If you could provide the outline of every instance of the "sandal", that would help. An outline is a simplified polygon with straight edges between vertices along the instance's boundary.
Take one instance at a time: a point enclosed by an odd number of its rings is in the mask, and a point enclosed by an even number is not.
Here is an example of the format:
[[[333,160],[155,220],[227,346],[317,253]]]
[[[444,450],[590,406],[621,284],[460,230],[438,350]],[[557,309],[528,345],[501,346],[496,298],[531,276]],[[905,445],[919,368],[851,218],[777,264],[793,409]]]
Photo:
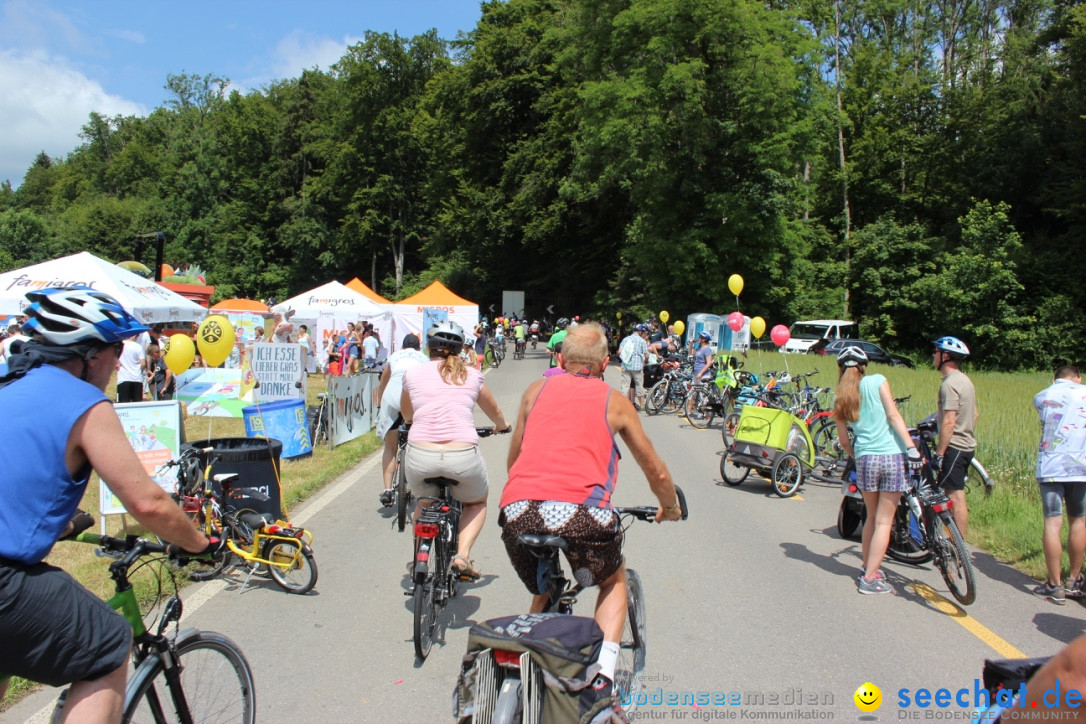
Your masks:
[[[461,554],[455,554],[452,559],[451,566],[453,572],[462,580],[478,580],[481,576],[481,572],[474,566],[474,562],[467,558]]]

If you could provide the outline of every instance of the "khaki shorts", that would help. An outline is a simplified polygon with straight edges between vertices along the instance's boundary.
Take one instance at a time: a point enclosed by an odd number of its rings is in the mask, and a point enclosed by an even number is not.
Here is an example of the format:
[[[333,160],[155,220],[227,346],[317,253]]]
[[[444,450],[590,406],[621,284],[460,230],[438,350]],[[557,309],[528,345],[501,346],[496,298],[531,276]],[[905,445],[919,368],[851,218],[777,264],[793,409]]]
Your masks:
[[[426,478],[443,477],[457,481],[456,485],[448,486],[452,497],[462,502],[470,503],[485,498],[488,492],[488,482],[486,464],[476,446],[462,449],[446,450],[426,448],[408,443],[404,465],[406,478],[414,497],[438,497],[440,491],[438,486],[424,482]]]

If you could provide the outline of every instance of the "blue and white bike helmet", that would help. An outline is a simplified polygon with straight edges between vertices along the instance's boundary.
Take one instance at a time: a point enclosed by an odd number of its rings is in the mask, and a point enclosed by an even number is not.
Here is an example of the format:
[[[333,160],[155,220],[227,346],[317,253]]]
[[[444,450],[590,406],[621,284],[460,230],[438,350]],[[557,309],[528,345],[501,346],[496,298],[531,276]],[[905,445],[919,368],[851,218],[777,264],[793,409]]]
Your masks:
[[[24,311],[28,318],[24,328],[40,341],[56,346],[70,346],[84,344],[95,344],[108,345],[150,330],[149,328],[124,309],[117,300],[108,294],[82,285],[63,288],[51,288],[30,292],[25,295],[32,302]]]
[[[967,346],[958,338],[951,336],[944,336],[934,341],[934,345],[935,349],[949,353],[955,359],[961,359],[969,356],[970,352]]]

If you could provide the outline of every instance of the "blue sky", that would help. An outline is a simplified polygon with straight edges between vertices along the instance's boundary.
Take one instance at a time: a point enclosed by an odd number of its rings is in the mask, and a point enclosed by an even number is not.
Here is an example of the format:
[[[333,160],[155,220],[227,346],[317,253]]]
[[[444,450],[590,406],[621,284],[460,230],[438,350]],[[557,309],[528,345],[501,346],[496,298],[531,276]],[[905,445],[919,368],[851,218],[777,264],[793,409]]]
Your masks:
[[[230,79],[232,86],[244,92],[281,78],[296,77],[304,68],[326,68],[339,59],[348,45],[360,40],[367,29],[410,37],[436,27],[439,36],[448,39],[473,28],[481,15],[479,0],[23,0],[0,0],[0,178],[18,187],[29,164],[40,151],[62,159],[81,142],[77,135],[92,109],[106,115],[144,115],[162,104],[168,95],[163,88],[168,73],[212,74]]]

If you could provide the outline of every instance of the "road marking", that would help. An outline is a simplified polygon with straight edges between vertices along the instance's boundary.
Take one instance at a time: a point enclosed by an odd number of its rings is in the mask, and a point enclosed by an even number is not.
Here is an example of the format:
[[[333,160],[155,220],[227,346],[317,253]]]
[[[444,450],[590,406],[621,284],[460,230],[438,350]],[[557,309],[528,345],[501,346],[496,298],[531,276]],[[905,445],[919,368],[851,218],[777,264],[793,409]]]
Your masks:
[[[971,617],[959,606],[947,599],[925,584],[919,583],[913,583],[908,586],[935,609],[949,616],[960,625],[1005,658],[1026,658],[1026,655]]]

